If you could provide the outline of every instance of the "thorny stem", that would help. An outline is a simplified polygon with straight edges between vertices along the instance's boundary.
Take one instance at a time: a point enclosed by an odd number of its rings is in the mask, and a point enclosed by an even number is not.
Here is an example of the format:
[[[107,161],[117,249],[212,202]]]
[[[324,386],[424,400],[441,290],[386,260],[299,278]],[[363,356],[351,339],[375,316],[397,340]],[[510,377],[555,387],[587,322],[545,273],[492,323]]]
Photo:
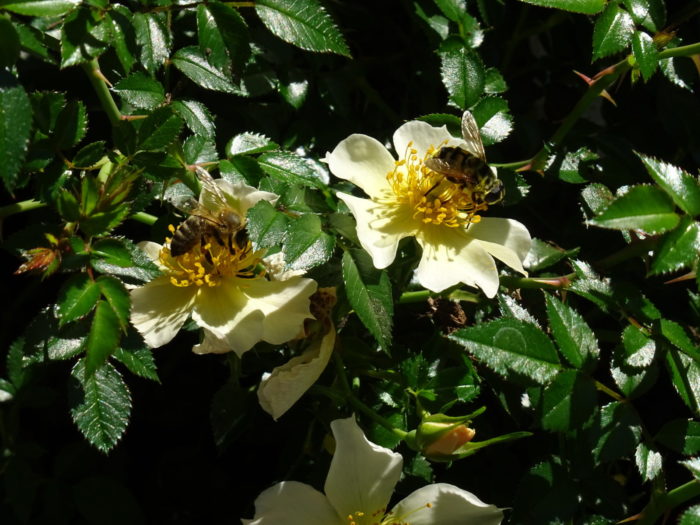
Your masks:
[[[600,391],[603,392],[619,402],[624,402],[625,398],[621,396],[616,392],[602,383],[594,379],[595,388]]]
[[[47,205],[40,201],[33,199],[23,201],[0,207],[0,220],[15,214],[39,208],[45,207]]]
[[[652,496],[652,500],[645,508],[640,515],[640,519],[635,523],[638,525],[654,525],[662,515],[679,506],[687,501],[700,496],[700,482],[697,480],[692,480],[664,494],[657,495],[656,497]]]
[[[700,54],[700,43],[696,43],[687,45],[674,48],[669,48],[662,51],[658,53],[658,58],[661,59],[684,56],[689,56],[697,54]]]
[[[338,352],[334,352],[333,355],[340,384],[345,394],[347,399],[354,408],[368,416],[371,419],[388,430],[401,439],[405,439],[408,433],[395,427],[388,421],[358,399],[353,393],[348,380],[343,362]]]
[[[109,119],[112,126],[117,126],[122,119],[122,116],[107,86],[106,78],[102,75],[97,58],[81,65],[91,83],[101,104]]]
[[[138,212],[133,214],[130,218],[138,222],[148,225],[154,225],[158,218],[156,216],[143,212]]]

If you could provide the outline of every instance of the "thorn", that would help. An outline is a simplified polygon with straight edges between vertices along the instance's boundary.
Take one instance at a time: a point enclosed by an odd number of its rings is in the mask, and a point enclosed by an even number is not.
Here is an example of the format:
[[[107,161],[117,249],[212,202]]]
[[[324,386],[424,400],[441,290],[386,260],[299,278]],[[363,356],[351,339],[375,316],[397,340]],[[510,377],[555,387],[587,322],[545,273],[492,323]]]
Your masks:
[[[597,73],[592,79],[584,74],[577,71],[573,70],[574,73],[586,82],[589,87],[594,85],[597,80],[606,75],[612,72],[611,68],[607,68]],[[599,95],[607,100],[617,107],[616,103],[607,90],[603,89]]]
[[[673,284],[684,281],[695,279],[696,275],[696,271],[693,271],[686,274],[669,280],[664,282],[664,284]]]

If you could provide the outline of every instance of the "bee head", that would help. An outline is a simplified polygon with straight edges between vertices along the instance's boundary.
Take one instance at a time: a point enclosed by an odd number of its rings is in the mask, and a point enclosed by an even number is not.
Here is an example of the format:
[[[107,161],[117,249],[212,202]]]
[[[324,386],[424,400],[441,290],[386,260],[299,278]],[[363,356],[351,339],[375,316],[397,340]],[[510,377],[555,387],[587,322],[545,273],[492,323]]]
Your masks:
[[[219,214],[219,220],[223,229],[224,227],[229,233],[233,233],[238,231],[242,229],[243,223],[243,218],[239,214],[234,211],[230,209],[221,210]]]

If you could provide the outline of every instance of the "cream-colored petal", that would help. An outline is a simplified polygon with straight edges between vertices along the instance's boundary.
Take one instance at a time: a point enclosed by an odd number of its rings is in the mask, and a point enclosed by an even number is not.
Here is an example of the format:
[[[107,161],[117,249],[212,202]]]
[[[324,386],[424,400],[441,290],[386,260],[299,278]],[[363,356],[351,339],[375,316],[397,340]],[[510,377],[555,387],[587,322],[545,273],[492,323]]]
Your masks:
[[[385,176],[394,169],[394,159],[387,149],[376,139],[360,134],[353,134],[339,143],[333,151],[326,154],[325,160],[328,164],[330,170],[336,177],[347,180],[364,190],[371,197],[377,196],[390,189]]]
[[[483,241],[496,244],[501,245],[515,253],[516,257],[522,262],[529,251],[531,244],[531,237],[526,227],[521,223],[511,219],[488,217],[482,217],[481,221],[470,226],[467,232],[469,235]],[[511,266],[506,260],[502,261]]]
[[[362,246],[371,256],[375,267],[380,269],[388,267],[394,261],[399,242],[402,238],[415,235],[416,231],[416,221],[411,219],[409,214],[402,214],[400,210],[389,210],[384,206],[368,199],[364,199],[341,193],[337,193],[338,198],[344,201],[355,218],[357,225],[357,234]]]
[[[440,227],[423,229],[416,239],[424,250],[415,275],[422,286],[434,292],[439,292],[460,283],[481,288],[487,297],[493,297],[497,292],[499,283],[498,274],[494,260],[481,245],[478,241],[469,237],[462,230]]]
[[[430,147],[436,148],[447,145],[452,146],[463,144],[463,141],[452,136],[447,130],[446,126],[438,127],[434,127],[425,122],[419,121],[411,121],[404,124],[395,131],[393,138],[393,143],[399,158],[404,158],[409,144],[411,143],[412,148],[416,149],[418,157],[422,158]]]
[[[324,488],[327,498],[340,516],[347,516],[359,511],[369,515],[381,509],[386,509],[394,488],[400,476],[402,467],[402,455],[368,441],[353,417],[336,420],[330,424],[336,441],[336,447]]]
[[[324,495],[308,485],[293,481],[286,481],[277,484],[261,493],[255,500],[255,516],[253,520],[244,520],[243,522],[249,525],[346,525],[345,521],[340,518]]]
[[[144,285],[130,291],[131,303],[131,322],[142,335],[147,345],[154,348],[162,346],[172,340],[185,322],[193,308],[194,292],[191,288],[182,288],[171,285],[167,276],[161,276]]]
[[[503,512],[494,505],[486,504],[473,494],[450,484],[440,483],[425,486],[415,491],[397,504],[392,510],[392,514],[398,522],[404,523],[402,517],[406,516],[405,522],[414,525],[499,525],[503,518]]]
[[[142,241],[137,244],[137,247],[147,255],[152,261],[158,265],[161,270],[166,269],[160,262],[160,253],[163,247],[163,246],[154,242],[148,241]]]
[[[219,354],[231,352],[232,348],[227,341],[218,338],[211,332],[203,328],[204,337],[201,343],[193,346],[192,351],[196,354],[207,354],[212,353]]]
[[[331,326],[330,330],[322,337],[316,338],[302,355],[292,358],[285,364],[274,369],[271,374],[261,382],[257,392],[259,401],[263,409],[267,412],[276,420],[294,405],[301,397],[317,380],[327,365],[332,353],[336,337],[335,327]]]

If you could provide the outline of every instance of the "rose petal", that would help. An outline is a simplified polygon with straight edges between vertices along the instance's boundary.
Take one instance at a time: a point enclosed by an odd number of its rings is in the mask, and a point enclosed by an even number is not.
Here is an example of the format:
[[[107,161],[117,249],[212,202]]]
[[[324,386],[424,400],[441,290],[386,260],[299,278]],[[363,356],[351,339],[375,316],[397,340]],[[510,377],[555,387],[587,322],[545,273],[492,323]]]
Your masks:
[[[148,241],[142,241],[137,244],[137,247],[142,251],[155,263],[162,269],[166,269],[160,262],[160,253],[163,247],[163,246],[154,242]]]
[[[242,520],[249,525],[344,525],[345,521],[340,518],[324,495],[308,485],[293,481],[286,481],[277,484],[261,493],[255,501],[256,512],[254,520]]]
[[[518,259],[522,262],[529,251],[531,244],[531,236],[525,226],[519,222],[511,219],[488,217],[482,217],[481,221],[470,226],[467,233],[471,236],[484,241],[501,245],[515,253]],[[494,252],[494,256],[498,256]]]
[[[333,151],[326,154],[325,160],[328,164],[330,170],[336,177],[350,181],[363,190],[371,197],[378,196],[390,188],[385,176],[394,169],[394,159],[385,147],[375,139],[362,134],[353,134],[339,143]]]
[[[193,353],[202,355],[212,353],[219,354],[231,352],[232,348],[227,341],[218,338],[211,332],[205,329],[203,329],[204,337],[201,343],[194,345],[192,349]]]
[[[402,456],[368,441],[353,417],[332,421],[331,426],[336,442],[336,448],[325,484],[325,494],[340,516],[347,516],[361,510],[367,515],[386,508],[394,488],[401,474]]]
[[[403,524],[402,516],[406,516],[406,522],[412,525],[499,525],[503,517],[503,512],[493,505],[484,503],[475,495],[450,484],[440,483],[425,486],[415,491],[396,505],[392,510],[392,516]],[[429,503],[432,507],[426,507]]]
[[[464,141],[453,137],[447,130],[446,125],[438,128],[432,126],[425,122],[419,121],[411,121],[404,124],[395,131],[393,138],[393,143],[399,158],[405,158],[409,142],[412,148],[416,149],[419,158],[423,158],[430,147],[436,148],[447,145],[454,146],[464,144]]]
[[[130,293],[132,306],[131,311],[131,322],[142,335],[149,346],[154,348],[162,346],[172,340],[185,322],[192,310],[196,291],[189,287],[177,287],[171,284],[167,276],[161,276],[142,286],[134,289]]]

